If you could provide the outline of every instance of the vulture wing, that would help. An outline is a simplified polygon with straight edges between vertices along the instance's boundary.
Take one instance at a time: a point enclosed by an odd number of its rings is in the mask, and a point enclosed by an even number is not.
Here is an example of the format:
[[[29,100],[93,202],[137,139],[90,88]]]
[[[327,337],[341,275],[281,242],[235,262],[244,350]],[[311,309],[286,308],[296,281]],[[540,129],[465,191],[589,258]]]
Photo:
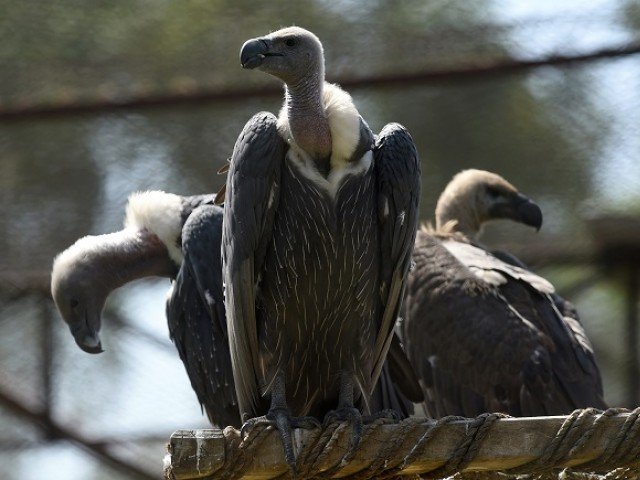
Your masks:
[[[420,196],[420,165],[416,148],[408,131],[398,124],[389,124],[383,128],[375,143],[374,150],[375,174],[377,179],[380,238],[381,280],[381,297],[383,312],[376,339],[374,354],[373,386],[378,379],[393,337],[394,328],[404,293],[406,278],[411,262],[411,256],[415,240],[418,220],[418,207]]]
[[[442,241],[442,245],[464,265],[481,279],[486,282],[492,285],[497,286],[507,283],[509,278],[522,281],[528,284],[540,293],[554,293],[555,290],[552,284],[545,279],[524,268],[512,263],[507,263],[489,252],[483,249],[470,244],[453,240]]]
[[[182,229],[182,247],[184,259],[174,283],[171,295],[167,302],[167,316],[171,338],[176,346],[198,399],[213,424],[222,427],[229,425],[239,426],[241,421],[237,405],[228,343],[222,283],[222,262],[221,253],[223,210],[213,205],[203,205],[192,211]]]
[[[563,319],[556,314],[557,308],[549,299],[553,296],[547,281],[519,266],[505,262],[474,246],[449,240],[443,242],[422,232],[416,245],[416,269],[409,279],[406,322],[403,326],[410,357],[414,361],[426,391],[428,411],[435,416],[454,414],[473,416],[486,411],[503,411],[513,415],[549,415],[567,413],[575,408],[599,405],[592,402],[578,403],[567,394],[565,382],[576,375],[566,376],[564,362],[568,369],[580,368],[572,347],[557,342],[558,337],[566,336]]]
[[[545,299],[540,299],[540,311],[546,310],[546,314],[539,317],[544,323],[538,327],[549,336],[556,347],[552,352],[551,356],[557,387],[564,395],[570,408],[581,408],[590,406],[602,409],[608,408],[603,398],[603,389],[600,371],[596,363],[593,348],[582,325],[578,314],[573,304],[554,292],[544,295]],[[492,251],[492,255],[507,263],[528,271],[528,267],[513,255],[502,251]]]
[[[255,305],[255,288],[271,233],[275,211],[279,200],[280,173],[287,145],[277,131],[277,119],[273,114],[262,112],[254,116],[245,126],[234,147],[227,179],[223,226],[223,252],[226,305],[230,351],[237,396],[241,414],[247,413],[255,417],[260,399],[259,381],[258,340]]]
[[[572,304],[558,295],[554,294],[548,296],[548,300],[553,304],[556,321],[547,327],[555,343],[559,347],[552,358],[559,383],[576,408],[588,406],[604,409],[608,407],[603,398],[603,389],[600,371],[596,363],[593,348],[581,323],[577,312]]]

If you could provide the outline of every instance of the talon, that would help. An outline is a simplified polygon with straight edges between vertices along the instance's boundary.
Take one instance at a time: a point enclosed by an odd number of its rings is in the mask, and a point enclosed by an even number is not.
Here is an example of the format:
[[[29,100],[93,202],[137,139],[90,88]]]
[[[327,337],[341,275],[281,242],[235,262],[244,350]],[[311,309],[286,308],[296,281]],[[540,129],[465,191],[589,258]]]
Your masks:
[[[249,419],[242,425],[240,433],[243,439],[248,430],[260,424],[265,424],[275,427],[279,432],[283,447],[286,461],[290,468],[295,479],[297,470],[297,464],[293,444],[292,430],[296,428],[310,429],[317,428],[321,426],[319,421],[313,417],[309,416],[305,417],[292,417],[286,408],[277,407],[271,409],[266,415]]]
[[[241,427],[240,432],[240,438],[244,439],[249,430],[260,424],[266,424],[272,426],[276,426],[274,422],[269,418],[265,414],[265,416],[256,417],[252,418],[246,420]]]
[[[324,424],[325,426],[337,421],[342,422],[346,422],[352,427],[352,433],[349,450],[349,454],[354,451],[359,445],[362,438],[363,428],[363,418],[359,410],[354,407],[342,407],[340,408],[329,412],[325,415]]]

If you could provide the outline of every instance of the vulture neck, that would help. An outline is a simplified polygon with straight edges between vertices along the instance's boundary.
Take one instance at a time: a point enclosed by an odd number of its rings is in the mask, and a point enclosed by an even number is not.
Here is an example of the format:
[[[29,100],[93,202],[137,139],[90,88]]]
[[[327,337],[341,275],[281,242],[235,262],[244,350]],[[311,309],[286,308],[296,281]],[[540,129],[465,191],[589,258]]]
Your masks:
[[[482,223],[473,209],[466,208],[458,203],[444,203],[439,201],[436,210],[436,231],[443,234],[460,233],[472,241],[476,241],[480,232]]]
[[[170,277],[175,274],[176,266],[169,256],[166,246],[156,235],[147,230],[126,229],[118,232],[100,236],[100,247],[94,249],[92,253],[86,256],[93,270],[97,271],[102,285],[110,291],[120,287],[134,280],[151,276]]]
[[[322,99],[324,79],[322,74],[314,76],[308,76],[296,83],[286,84],[286,103],[290,129],[294,141],[299,147],[312,157],[321,175],[327,176],[330,169],[330,160],[332,149],[332,141],[329,123],[324,108]]]

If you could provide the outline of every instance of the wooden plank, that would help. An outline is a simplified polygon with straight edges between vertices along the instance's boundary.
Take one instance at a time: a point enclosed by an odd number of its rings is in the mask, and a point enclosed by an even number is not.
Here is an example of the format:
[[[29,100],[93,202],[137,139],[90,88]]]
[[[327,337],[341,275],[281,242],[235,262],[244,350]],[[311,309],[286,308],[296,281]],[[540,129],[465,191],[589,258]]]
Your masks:
[[[204,430],[180,430],[172,434],[169,446],[169,452],[173,475],[177,480],[202,478],[218,470],[225,460],[225,438],[221,429],[206,429]]]
[[[540,457],[567,417],[549,417],[506,418],[498,420],[491,427],[475,458],[464,471],[501,470],[520,466]],[[200,479],[214,474],[223,464],[225,456],[225,442],[239,440],[237,431],[228,428],[224,433],[219,430],[177,431],[172,435],[170,445],[172,473],[177,480]],[[406,474],[425,473],[441,466],[449,459],[453,449],[463,441],[473,420],[460,420],[444,426],[430,440],[424,453],[416,457],[402,473]],[[246,479],[264,480],[273,479],[287,470],[279,437],[277,432],[269,432],[248,461]],[[363,442],[355,457],[336,474],[337,478],[362,470],[370,465],[381,449],[387,446],[394,434],[399,434],[402,427],[397,424],[379,426],[372,430],[366,427]],[[604,450],[607,440],[614,437],[629,414],[620,414],[603,423],[583,448],[565,466],[575,466],[597,458]],[[340,460],[348,446],[350,429],[342,426],[335,443],[318,465],[317,472],[325,471]],[[400,451],[405,456],[427,430],[429,425],[426,420],[406,434]],[[297,452],[314,442],[319,432],[298,430],[294,433]],[[590,425],[594,417],[585,422]]]

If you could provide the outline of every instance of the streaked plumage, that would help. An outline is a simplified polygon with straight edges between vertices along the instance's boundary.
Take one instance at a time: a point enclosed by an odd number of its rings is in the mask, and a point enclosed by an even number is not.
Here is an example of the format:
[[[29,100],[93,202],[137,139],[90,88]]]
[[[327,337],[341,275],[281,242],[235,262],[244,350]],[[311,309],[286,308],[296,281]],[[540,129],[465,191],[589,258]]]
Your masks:
[[[222,286],[222,265],[221,254],[223,209],[213,205],[213,195],[182,196],[156,191],[132,194],[127,205],[126,229],[112,234],[84,237],[56,258],[52,274],[52,291],[58,307],[80,348],[93,354],[102,350],[99,338],[100,316],[105,302],[111,291],[135,279],[150,276],[165,276],[173,279],[171,291],[167,299],[167,318],[170,335],[177,349],[198,400],[212,424],[223,428],[230,425],[239,427],[241,422],[236,400],[226,329],[226,319]],[[408,380],[402,361],[394,363],[394,358],[403,355],[396,340],[390,354],[391,367],[386,367],[374,395],[375,408],[393,408],[403,416],[410,415],[412,408],[397,391],[396,385],[404,389],[406,396],[412,397],[412,376]],[[268,404],[264,404],[262,413],[266,413]],[[84,312],[91,312],[85,322]]]
[[[229,338],[238,400],[242,412],[255,417],[263,394],[271,397],[270,417],[278,423],[290,464],[293,452],[287,447],[285,414],[322,416],[333,408],[352,416],[354,401],[361,400],[363,409],[369,410],[369,400],[389,348],[415,236],[420,183],[417,153],[409,135],[400,125],[390,124],[375,138],[346,93],[336,86],[324,83],[324,67],[321,44],[311,32],[291,27],[245,43],[241,55],[243,64],[276,75],[286,83],[286,102],[278,118],[268,113],[259,113],[249,121],[236,142],[227,179],[223,242]]]
[[[415,266],[408,279],[404,321],[401,328],[407,352],[424,387],[426,411],[435,418],[453,414],[472,416],[489,411],[500,411],[519,416],[565,414],[575,409],[589,406],[604,408],[601,379],[590,344],[573,306],[556,294],[548,281],[530,271],[509,254],[488,252],[474,240],[484,222],[497,218],[507,218],[539,228],[543,220],[539,208],[498,175],[476,170],[469,170],[455,176],[439,200],[436,212],[436,230],[424,228],[418,233],[413,257]]]

